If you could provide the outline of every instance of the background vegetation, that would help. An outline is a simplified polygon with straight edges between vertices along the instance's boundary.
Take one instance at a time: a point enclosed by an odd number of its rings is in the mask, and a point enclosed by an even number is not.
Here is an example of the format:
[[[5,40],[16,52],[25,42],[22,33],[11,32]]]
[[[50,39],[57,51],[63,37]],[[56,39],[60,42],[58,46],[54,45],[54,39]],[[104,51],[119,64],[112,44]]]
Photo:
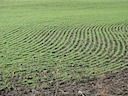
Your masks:
[[[9,86],[17,86],[21,84],[24,85],[38,85],[45,87],[49,83],[51,83],[57,80],[78,79],[87,78],[92,76],[101,74],[108,71],[126,68],[128,64],[128,4],[128,0],[0,0],[0,78],[0,89]]]

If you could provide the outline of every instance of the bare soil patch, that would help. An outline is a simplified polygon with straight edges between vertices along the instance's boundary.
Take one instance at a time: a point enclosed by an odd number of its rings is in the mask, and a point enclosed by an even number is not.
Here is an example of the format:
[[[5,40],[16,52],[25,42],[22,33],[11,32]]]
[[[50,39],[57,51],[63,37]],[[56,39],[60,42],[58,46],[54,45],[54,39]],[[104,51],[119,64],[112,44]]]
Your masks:
[[[109,72],[102,76],[95,78],[97,77],[90,79],[84,79],[80,81],[76,80],[62,81],[55,82],[48,87],[47,88],[33,87],[22,86],[18,87],[15,89],[11,87],[0,90],[0,96],[128,96],[128,68],[125,69],[115,73]]]

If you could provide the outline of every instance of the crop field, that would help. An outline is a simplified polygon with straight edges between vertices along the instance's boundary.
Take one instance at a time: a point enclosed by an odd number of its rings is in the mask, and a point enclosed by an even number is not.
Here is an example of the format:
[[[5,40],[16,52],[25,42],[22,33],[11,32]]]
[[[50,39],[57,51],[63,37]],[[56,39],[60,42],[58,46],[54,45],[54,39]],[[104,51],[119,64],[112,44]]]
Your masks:
[[[121,70],[128,67],[128,0],[0,0],[0,91],[4,88],[15,88],[19,86],[33,86],[46,87],[54,82],[68,80],[80,80],[83,78],[87,79],[92,77],[101,75],[109,71],[116,71]]]

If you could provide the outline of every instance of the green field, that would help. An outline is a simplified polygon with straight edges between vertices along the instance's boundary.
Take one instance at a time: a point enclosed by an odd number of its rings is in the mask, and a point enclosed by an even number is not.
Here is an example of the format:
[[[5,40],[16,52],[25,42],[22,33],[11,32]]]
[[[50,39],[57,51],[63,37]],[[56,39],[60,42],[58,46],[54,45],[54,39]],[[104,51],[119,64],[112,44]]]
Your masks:
[[[86,78],[102,74],[108,71],[120,70],[124,68],[128,67],[128,0],[0,0],[0,89],[5,87],[12,86],[16,87],[21,85],[34,86],[39,84],[40,87],[46,87],[48,83],[56,82],[54,81],[59,80],[78,79]]]

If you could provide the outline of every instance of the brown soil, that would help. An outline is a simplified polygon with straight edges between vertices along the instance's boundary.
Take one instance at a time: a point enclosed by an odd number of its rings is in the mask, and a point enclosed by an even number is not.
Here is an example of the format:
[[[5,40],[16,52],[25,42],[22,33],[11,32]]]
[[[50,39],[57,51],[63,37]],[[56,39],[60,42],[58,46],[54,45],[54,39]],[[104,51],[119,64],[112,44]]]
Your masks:
[[[42,88],[35,87],[35,88],[23,86],[15,89],[13,88],[7,88],[0,90],[0,96],[128,96],[128,68],[116,73],[109,72],[104,75],[97,78],[94,78],[87,80],[88,79],[84,80],[84,79],[81,81],[72,80],[68,81],[62,81],[54,82],[56,83],[50,85],[49,87],[45,88],[42,89]]]

